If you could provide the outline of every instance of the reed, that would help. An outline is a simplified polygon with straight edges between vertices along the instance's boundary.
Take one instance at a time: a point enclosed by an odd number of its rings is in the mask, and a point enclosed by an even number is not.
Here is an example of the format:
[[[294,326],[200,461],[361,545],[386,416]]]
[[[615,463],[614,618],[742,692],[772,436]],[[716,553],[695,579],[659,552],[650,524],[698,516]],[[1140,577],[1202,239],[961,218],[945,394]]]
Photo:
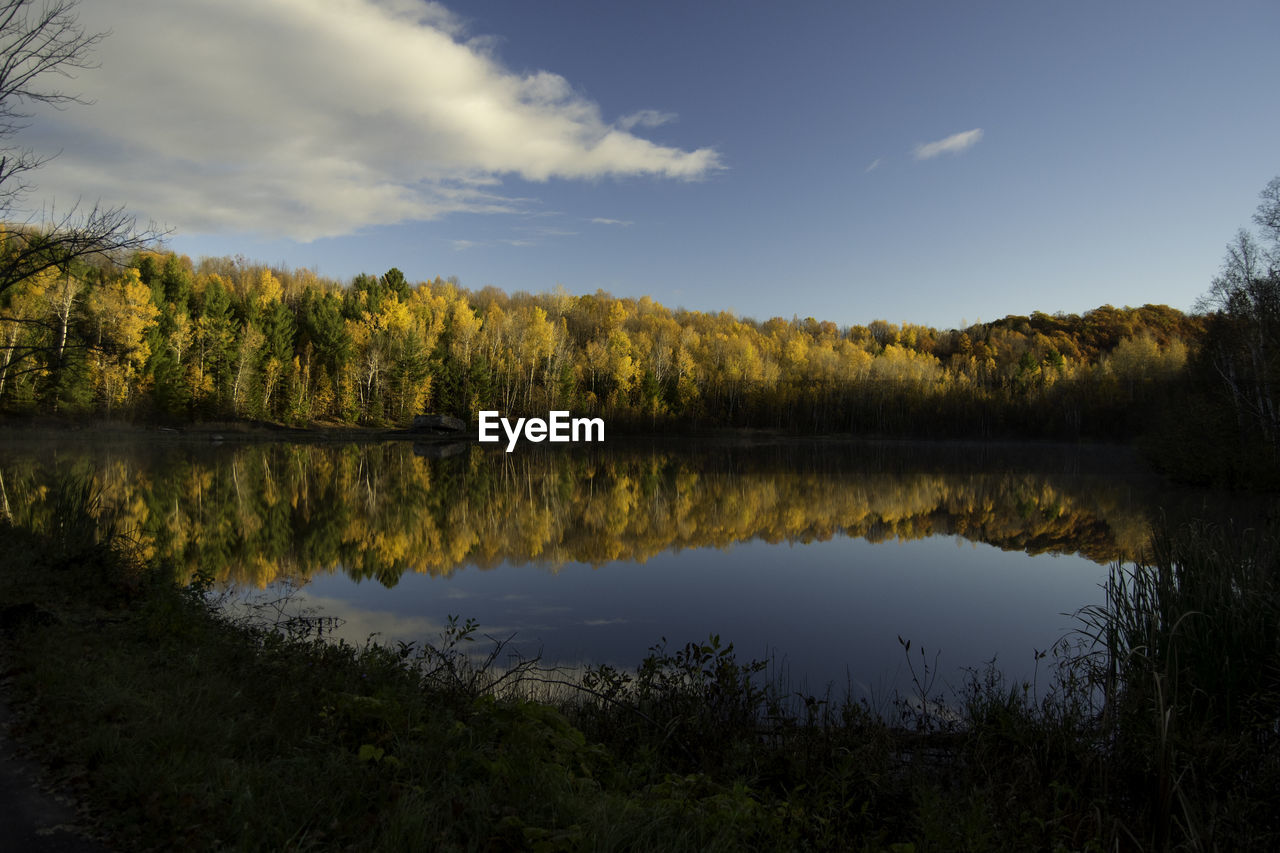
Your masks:
[[[1087,632],[1095,642],[1090,681],[1106,698],[1101,718],[1110,788],[1125,793],[1137,808],[1136,822],[1148,825],[1147,844],[1162,850],[1177,840],[1198,849],[1220,845],[1220,836],[1274,828],[1274,818],[1258,807],[1264,784],[1274,785],[1278,778],[1277,754],[1280,750],[1280,542],[1275,525],[1243,529],[1197,522],[1174,528],[1164,523],[1155,529],[1149,554],[1135,563],[1113,565],[1106,583],[1106,602],[1081,614]]]

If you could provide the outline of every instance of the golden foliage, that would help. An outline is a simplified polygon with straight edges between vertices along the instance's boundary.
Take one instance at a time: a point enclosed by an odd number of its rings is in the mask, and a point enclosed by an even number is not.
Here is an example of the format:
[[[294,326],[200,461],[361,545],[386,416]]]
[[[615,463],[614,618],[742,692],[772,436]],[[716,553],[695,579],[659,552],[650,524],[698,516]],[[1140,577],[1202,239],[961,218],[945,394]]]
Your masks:
[[[103,495],[103,515],[130,532],[144,552],[178,568],[185,578],[203,569],[225,580],[261,585],[283,577],[301,578],[339,570],[391,584],[405,571],[447,575],[462,567],[534,562],[554,568],[569,562],[643,561],[667,550],[729,546],[746,541],[807,542],[846,536],[878,541],[946,535],[1029,552],[1080,553],[1103,564],[1143,549],[1152,511],[1135,502],[1133,485],[1109,474],[1063,476],[1061,467],[985,470],[957,459],[938,465],[907,464],[939,449],[911,448],[886,456],[883,449],[804,451],[793,449],[583,453],[525,452],[516,458],[476,447],[462,457],[432,461],[414,456],[410,445],[270,445],[208,450],[173,448],[158,458],[137,447],[94,456],[92,447],[57,455],[57,465],[89,472]],[[0,456],[10,504],[37,526],[50,510],[44,499],[55,473],[52,455],[38,452]]]

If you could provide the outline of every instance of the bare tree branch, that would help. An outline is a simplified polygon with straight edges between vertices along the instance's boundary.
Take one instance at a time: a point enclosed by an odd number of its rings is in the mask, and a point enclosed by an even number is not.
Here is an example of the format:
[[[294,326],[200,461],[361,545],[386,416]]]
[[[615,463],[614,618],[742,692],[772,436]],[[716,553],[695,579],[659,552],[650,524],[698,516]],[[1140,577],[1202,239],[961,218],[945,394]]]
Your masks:
[[[8,219],[16,204],[33,187],[20,176],[41,166],[47,159],[26,148],[8,145],[6,141],[26,127],[31,115],[24,107],[34,104],[58,106],[85,102],[77,95],[46,85],[52,76],[72,77],[72,71],[96,67],[91,57],[92,50],[107,34],[86,32],[78,23],[75,12],[76,0],[48,0],[38,7],[30,0],[0,0],[0,217]]]
[[[25,177],[48,159],[25,147],[10,144],[14,136],[27,126],[33,105],[60,107],[86,101],[53,85],[58,77],[71,79],[76,71],[95,67],[91,52],[107,34],[85,32],[76,15],[77,0],[0,0],[0,309],[8,305],[15,287],[52,269],[70,275],[73,264],[104,259],[121,265],[134,250],[154,247],[166,234],[153,224],[141,229],[124,207],[110,207],[97,203],[85,211],[78,203],[61,217],[50,211],[16,224],[14,212],[33,188]],[[61,315],[61,332],[52,346],[19,340],[19,331],[30,326],[26,320],[1,309],[0,318],[9,330],[0,349],[0,393],[6,380],[34,369],[40,355],[56,351],[59,363],[65,350],[70,301]]]
[[[153,224],[139,231],[135,218],[122,207],[107,208],[96,205],[82,215],[76,208],[49,224],[17,226],[0,236],[0,294],[27,278],[51,269],[66,270],[73,261],[89,260],[98,256],[119,264],[128,252],[153,247],[168,233]]]

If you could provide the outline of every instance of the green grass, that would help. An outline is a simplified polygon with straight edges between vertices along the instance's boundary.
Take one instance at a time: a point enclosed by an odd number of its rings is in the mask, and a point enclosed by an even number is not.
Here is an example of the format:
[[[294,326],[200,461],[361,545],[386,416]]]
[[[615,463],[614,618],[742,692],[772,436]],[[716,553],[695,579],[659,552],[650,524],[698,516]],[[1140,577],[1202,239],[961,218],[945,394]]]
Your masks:
[[[268,850],[955,850],[1268,849],[1280,842],[1271,798],[1280,785],[1280,661],[1275,537],[1195,528],[1163,534],[1146,565],[1114,569],[1106,605],[1083,614],[1084,639],[1043,656],[1038,685],[1009,684],[994,666],[977,671],[948,702],[953,715],[937,715],[928,674],[904,641],[920,693],[879,712],[844,695],[797,695],[716,637],[674,648],[660,642],[631,673],[600,666],[573,678],[526,663],[499,670],[500,645],[486,649],[473,622],[454,620],[431,644],[358,647],[316,639],[306,620],[234,621],[213,605],[203,586],[179,589],[129,554],[127,535],[90,525],[95,496],[73,483],[60,488],[60,523],[51,535],[0,528],[0,637],[22,735],[41,746],[56,781],[83,794],[103,832],[123,849]]]

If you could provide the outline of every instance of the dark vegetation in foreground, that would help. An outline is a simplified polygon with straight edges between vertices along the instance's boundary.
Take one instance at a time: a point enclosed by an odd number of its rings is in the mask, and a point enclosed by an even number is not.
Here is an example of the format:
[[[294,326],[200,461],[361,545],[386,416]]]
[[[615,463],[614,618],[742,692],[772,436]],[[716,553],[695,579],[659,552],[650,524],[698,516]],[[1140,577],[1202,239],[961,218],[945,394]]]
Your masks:
[[[741,663],[717,637],[680,648],[656,645],[633,674],[601,666],[574,677],[505,658],[501,642],[477,659],[475,625],[453,620],[434,644],[354,647],[315,638],[316,621],[302,617],[231,621],[200,584],[179,588],[129,555],[128,536],[98,534],[89,487],[69,483],[58,490],[60,524],[50,534],[5,527],[0,587],[5,662],[24,737],[42,746],[57,782],[81,792],[101,830],[123,849],[852,849],[883,850],[1092,849],[1276,849],[1280,824],[1271,801],[1280,783],[1280,607],[1274,535],[1193,527],[1158,532],[1148,561],[1112,572],[1106,605],[1082,614],[1079,642],[1061,645],[1043,664],[1039,685],[1010,684],[993,668],[979,672],[944,702],[922,651],[904,641],[917,691],[878,710],[839,695],[805,696],[764,680],[762,663]]]

